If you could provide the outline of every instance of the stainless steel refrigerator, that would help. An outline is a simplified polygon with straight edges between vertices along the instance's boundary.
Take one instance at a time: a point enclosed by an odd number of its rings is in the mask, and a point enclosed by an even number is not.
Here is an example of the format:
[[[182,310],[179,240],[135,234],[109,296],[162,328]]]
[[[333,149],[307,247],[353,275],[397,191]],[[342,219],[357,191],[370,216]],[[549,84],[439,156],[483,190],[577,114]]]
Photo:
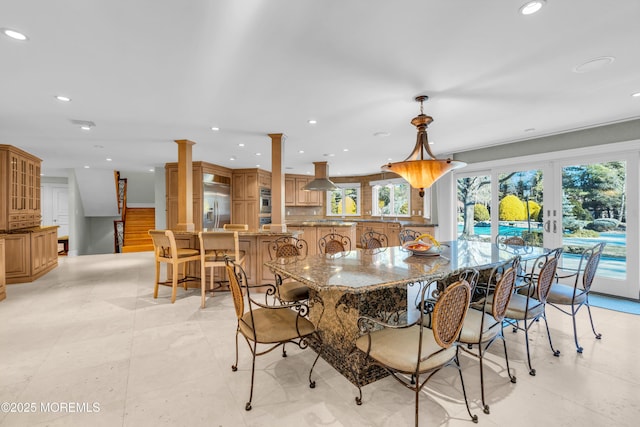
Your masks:
[[[230,224],[230,185],[216,182],[203,182],[203,228],[207,229],[222,228],[224,224]]]

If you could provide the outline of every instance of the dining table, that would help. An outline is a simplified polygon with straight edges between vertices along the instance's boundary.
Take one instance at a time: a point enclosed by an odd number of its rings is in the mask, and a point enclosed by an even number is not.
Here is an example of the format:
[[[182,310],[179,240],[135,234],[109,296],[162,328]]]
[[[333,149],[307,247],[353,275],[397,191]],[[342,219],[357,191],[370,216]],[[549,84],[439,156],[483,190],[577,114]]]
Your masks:
[[[417,255],[401,246],[372,249],[355,249],[334,254],[319,254],[302,257],[273,259],[264,265],[284,279],[289,278],[306,284],[309,289],[309,318],[316,325],[320,339],[309,344],[325,360],[355,385],[365,385],[388,375],[386,371],[364,359],[363,354],[354,350],[356,339],[361,335],[357,321],[362,315],[388,322],[406,323],[416,309],[420,291],[424,285],[470,268],[480,271],[480,281],[487,277],[494,266],[519,256],[524,260],[534,259],[549,251],[540,247],[499,245],[488,242],[465,240],[441,242],[439,252]]]

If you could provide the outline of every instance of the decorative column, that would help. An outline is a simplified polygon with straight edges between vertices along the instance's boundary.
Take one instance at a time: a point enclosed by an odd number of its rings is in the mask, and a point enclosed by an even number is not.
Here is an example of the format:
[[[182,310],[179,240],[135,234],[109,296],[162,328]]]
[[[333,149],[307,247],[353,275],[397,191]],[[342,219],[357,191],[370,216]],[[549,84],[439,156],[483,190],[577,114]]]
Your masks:
[[[271,190],[272,207],[271,220],[273,224],[284,224],[285,216],[284,191],[284,143],[287,136],[279,132],[275,134],[268,134],[272,141],[271,149],[272,157],[272,167]]]
[[[193,220],[193,183],[192,150],[192,146],[196,143],[188,140],[174,140],[178,145],[178,219],[176,229],[178,231],[194,231],[195,227]]]

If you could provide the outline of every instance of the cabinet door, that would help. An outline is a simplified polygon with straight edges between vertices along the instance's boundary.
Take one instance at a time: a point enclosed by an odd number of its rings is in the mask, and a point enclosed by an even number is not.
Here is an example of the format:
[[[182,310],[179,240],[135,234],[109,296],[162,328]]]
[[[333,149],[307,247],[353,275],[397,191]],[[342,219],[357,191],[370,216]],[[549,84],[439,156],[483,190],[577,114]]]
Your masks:
[[[310,206],[321,206],[322,204],[322,196],[323,192],[317,191],[310,191],[306,192],[308,194],[307,203]]]
[[[246,201],[232,201],[232,223],[237,224],[247,224],[247,216]]]
[[[295,178],[285,178],[285,206],[296,206],[296,191],[297,193]]]
[[[48,249],[46,234],[45,232],[39,232],[37,233],[31,233],[31,274],[33,275],[37,274],[41,271],[47,267],[47,247]]]
[[[303,190],[303,187],[306,186],[309,181],[307,178],[295,178],[296,192],[296,206],[307,206],[308,202],[309,192]]]
[[[30,275],[31,268],[30,259],[30,237],[28,233],[22,234],[8,234],[5,238],[5,268],[6,280],[15,277],[25,277]]]
[[[243,173],[233,173],[232,178],[232,197],[234,201],[241,200],[246,200],[246,175]]]
[[[386,233],[388,240],[388,246],[399,246],[400,244],[399,236],[400,228],[400,224],[396,223],[388,223],[386,229]]]
[[[257,172],[249,172],[245,174],[245,196],[246,200],[251,200],[258,201],[258,176]]]

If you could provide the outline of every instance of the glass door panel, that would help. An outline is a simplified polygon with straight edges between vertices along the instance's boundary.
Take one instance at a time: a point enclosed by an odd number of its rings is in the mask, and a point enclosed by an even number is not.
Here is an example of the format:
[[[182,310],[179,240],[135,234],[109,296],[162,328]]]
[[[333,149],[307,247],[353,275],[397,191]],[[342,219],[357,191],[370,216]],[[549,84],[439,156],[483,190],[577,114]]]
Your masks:
[[[491,226],[492,222],[491,213],[491,175],[474,175],[457,178],[457,235],[458,239],[473,240],[491,241]]]
[[[542,247],[544,239],[543,227],[544,221],[543,197],[544,193],[543,169],[538,169],[521,170],[501,172],[497,174],[498,190],[498,221],[496,233],[502,236],[514,236],[521,237],[528,245]]]
[[[628,272],[627,257],[627,162],[622,160],[597,163],[589,163],[573,164],[562,167],[562,245],[564,249],[562,269],[577,269],[581,251],[602,241],[606,242],[592,290],[624,296],[627,292],[614,290],[627,280]]]

